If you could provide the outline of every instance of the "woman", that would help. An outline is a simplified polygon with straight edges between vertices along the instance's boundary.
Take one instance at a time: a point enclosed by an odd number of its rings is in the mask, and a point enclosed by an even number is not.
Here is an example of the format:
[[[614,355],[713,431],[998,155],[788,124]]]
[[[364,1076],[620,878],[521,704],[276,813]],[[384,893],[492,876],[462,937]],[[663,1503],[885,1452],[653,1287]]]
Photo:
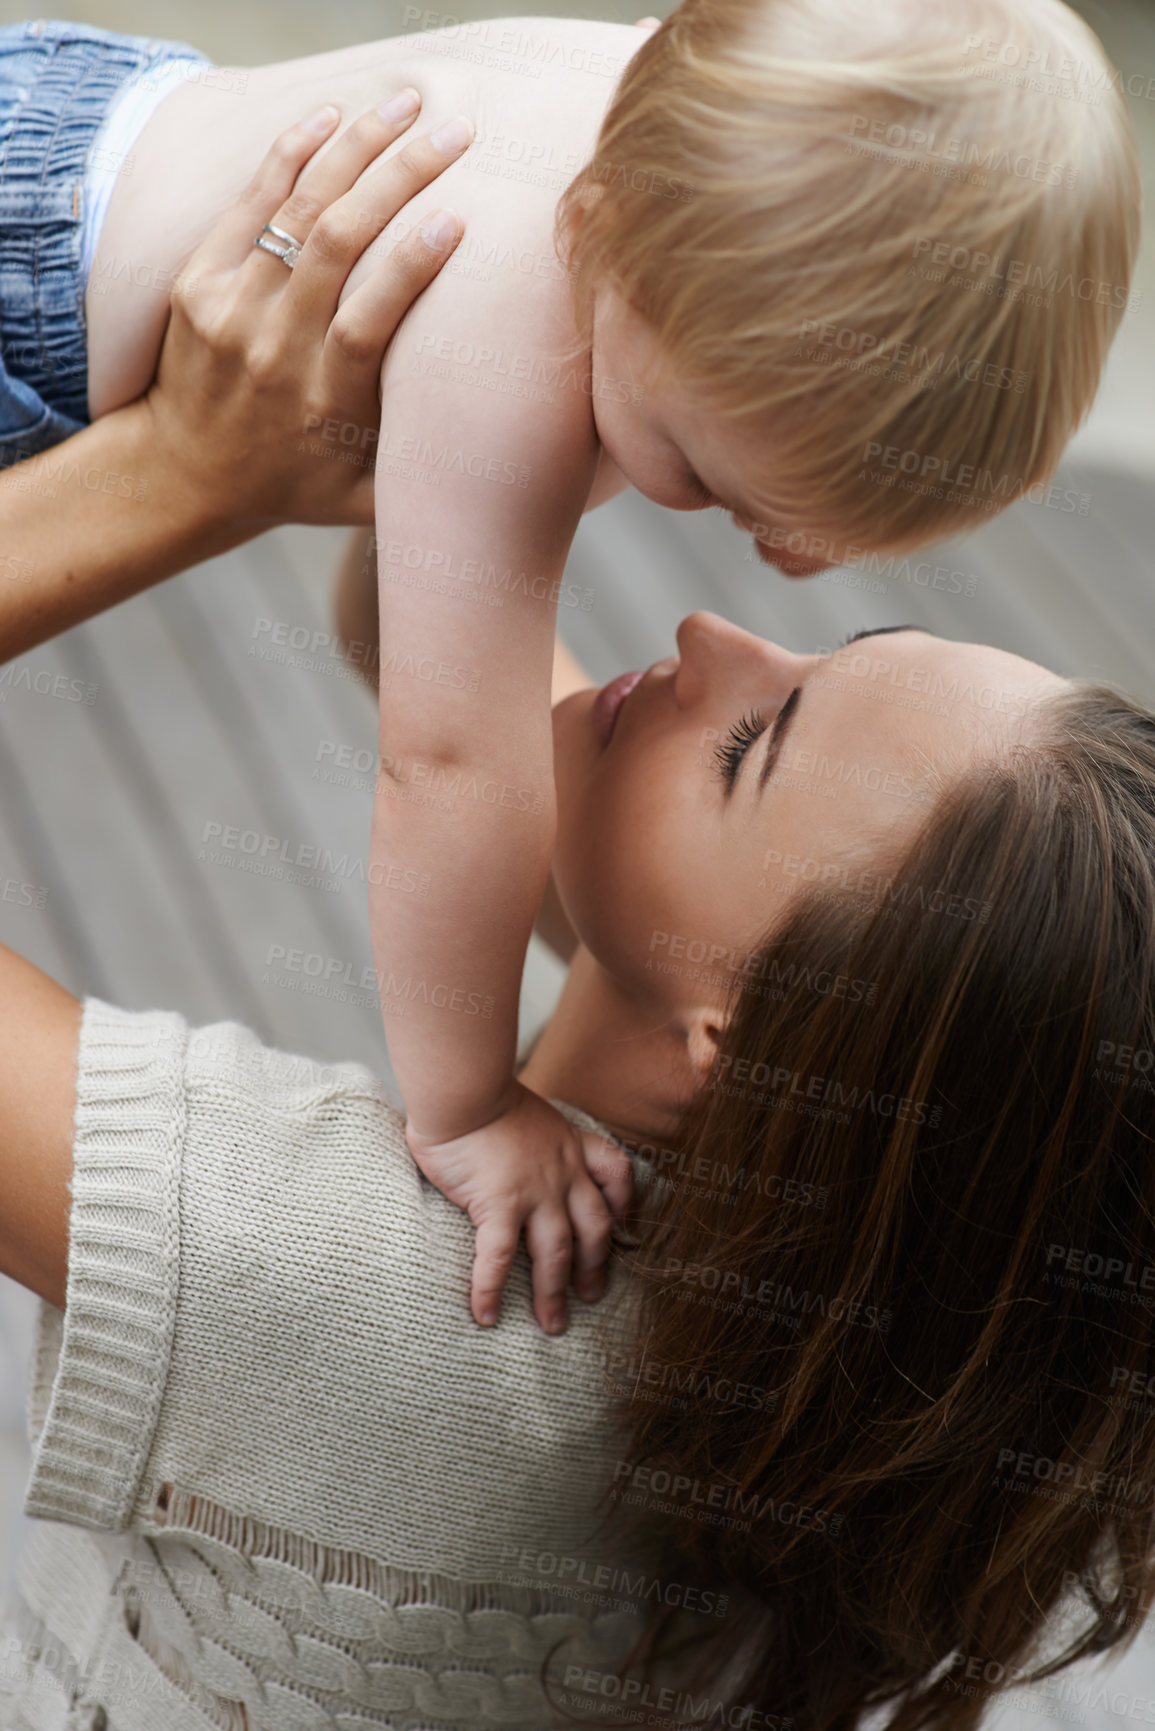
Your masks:
[[[889,1704],[900,1727],[974,1725],[991,1690],[1022,1675],[1072,1582],[1069,1656],[1127,1642],[1153,1597],[1145,1507],[1155,1466],[1145,1392],[1152,1374],[1150,1181],[1155,720],[1128,703],[995,650],[898,628],[824,657],[796,655],[700,613],[680,626],[677,655],[555,709],[559,891],[581,946],[524,1079],[624,1147],[638,1191],[607,1297],[550,1340],[532,1324],[524,1255],[499,1329],[475,1330],[468,1317],[469,1222],[422,1181],[405,1149],[401,1117],[366,1071],[269,1053],[235,1024],[192,1032],[175,1016],[84,1006],[11,953],[0,958],[7,1016],[0,1051],[0,1265],[44,1297],[31,1397],[34,1458],[26,1510],[41,1517],[8,1612],[7,1726],[242,1727],[675,1723],[849,1727],[861,1708]]]

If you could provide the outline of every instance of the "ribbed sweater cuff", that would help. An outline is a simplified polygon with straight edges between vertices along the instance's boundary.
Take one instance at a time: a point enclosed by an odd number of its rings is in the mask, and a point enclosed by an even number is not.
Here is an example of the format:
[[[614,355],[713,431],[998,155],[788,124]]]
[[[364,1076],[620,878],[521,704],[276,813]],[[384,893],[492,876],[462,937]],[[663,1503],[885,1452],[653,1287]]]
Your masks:
[[[80,1033],[66,1304],[61,1334],[58,1313],[48,1308],[61,1342],[50,1389],[33,1390],[48,1410],[34,1452],[24,1507],[26,1515],[104,1530],[121,1530],[129,1523],[151,1445],[169,1366],[178,1295],[181,1158],[185,1132],[184,1058],[187,1030],[182,1017],[162,1012],[128,1013],[91,998],[84,1006]],[[40,1351],[33,1376],[48,1376],[54,1367]]]

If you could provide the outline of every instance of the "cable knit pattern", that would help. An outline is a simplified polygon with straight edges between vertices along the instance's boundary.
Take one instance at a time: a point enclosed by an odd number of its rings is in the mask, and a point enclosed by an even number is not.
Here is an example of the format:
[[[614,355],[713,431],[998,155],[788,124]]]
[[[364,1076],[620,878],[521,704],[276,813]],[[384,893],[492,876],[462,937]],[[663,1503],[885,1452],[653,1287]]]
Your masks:
[[[462,1731],[555,1724],[538,1678],[543,1659],[562,1641],[549,1673],[559,1686],[565,1664],[612,1670],[642,1628],[657,1585],[643,1558],[625,1556],[598,1523],[598,1503],[618,1452],[608,1413],[607,1355],[628,1351],[633,1309],[620,1271],[599,1306],[572,1305],[568,1334],[548,1339],[532,1322],[530,1266],[520,1253],[497,1330],[477,1330],[468,1313],[473,1227],[421,1175],[406,1150],[402,1119],[368,1071],[273,1053],[234,1023],[190,1032],[179,1016],[124,1013],[90,1000],[81,1027],[67,1313],[42,1304],[28,1406],[33,1462],[24,1508],[38,1517],[0,1633],[0,1725],[89,1731],[370,1731]],[[654,1174],[634,1159],[642,1195]]]

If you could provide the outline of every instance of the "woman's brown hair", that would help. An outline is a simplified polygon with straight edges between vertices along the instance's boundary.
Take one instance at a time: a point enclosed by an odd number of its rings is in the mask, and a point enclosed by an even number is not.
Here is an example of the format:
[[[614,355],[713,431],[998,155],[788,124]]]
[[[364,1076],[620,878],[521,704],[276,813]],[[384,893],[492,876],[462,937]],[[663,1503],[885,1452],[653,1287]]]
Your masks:
[[[1108,690],[1078,685],[1041,708],[1032,742],[969,774],[942,797],[894,874],[870,900],[808,894],[781,923],[739,991],[714,1076],[688,1108],[639,1247],[626,1255],[639,1281],[638,1363],[661,1367],[619,1398],[626,1465],[606,1505],[660,1538],[668,1578],[705,1583],[731,1595],[729,1613],[683,1649],[676,1673],[716,1711],[723,1676],[725,1715],[672,1721],[848,1731],[863,1710],[886,1706],[892,1731],[971,1731],[997,1688],[1050,1675],[1077,1657],[1129,1645],[1155,1595],[1155,1159],[1155,718]],[[653,1677],[686,1632],[684,1614],[663,1610],[627,1669]],[[1043,1652],[1059,1604],[1078,1608],[1060,1651]]]

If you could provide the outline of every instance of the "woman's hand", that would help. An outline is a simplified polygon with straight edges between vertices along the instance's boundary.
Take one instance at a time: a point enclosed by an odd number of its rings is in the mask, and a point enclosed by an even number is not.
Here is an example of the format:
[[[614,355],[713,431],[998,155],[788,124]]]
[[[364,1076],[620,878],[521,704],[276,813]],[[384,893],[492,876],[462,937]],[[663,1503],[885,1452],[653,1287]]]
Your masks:
[[[276,522],[345,523],[373,521],[373,463],[379,427],[379,376],[384,351],[402,317],[457,245],[462,225],[452,212],[438,211],[395,247],[370,279],[338,307],[339,297],[353,265],[406,203],[463,152],[436,150],[427,134],[416,137],[370,175],[364,171],[413,123],[421,98],[410,89],[360,118],[315,165],[309,160],[338,122],[333,108],[279,137],[249,187],[191,257],[173,294],[171,316],[154,386],[146,396],[161,451],[171,451],[184,484],[215,513],[259,527]],[[283,229],[302,244],[295,269],[252,244],[265,223]]]
[[[337,308],[351,266],[405,203],[462,152],[439,152],[421,135],[360,181],[362,171],[411,124],[412,117],[366,114],[316,163],[304,168],[337,123],[336,110],[326,126],[296,125],[276,141],[249,188],[191,256],[177,295],[151,391],[56,446],[0,474],[0,528],[9,562],[17,561],[21,581],[0,583],[0,663],[191,565],[223,552],[278,522],[372,522],[373,468],[345,461],[351,424],[355,449],[367,457],[377,441],[380,363],[395,326],[456,246],[462,224],[450,213],[438,213],[393,249],[366,283]],[[269,220],[305,244],[294,271],[252,243]]]

